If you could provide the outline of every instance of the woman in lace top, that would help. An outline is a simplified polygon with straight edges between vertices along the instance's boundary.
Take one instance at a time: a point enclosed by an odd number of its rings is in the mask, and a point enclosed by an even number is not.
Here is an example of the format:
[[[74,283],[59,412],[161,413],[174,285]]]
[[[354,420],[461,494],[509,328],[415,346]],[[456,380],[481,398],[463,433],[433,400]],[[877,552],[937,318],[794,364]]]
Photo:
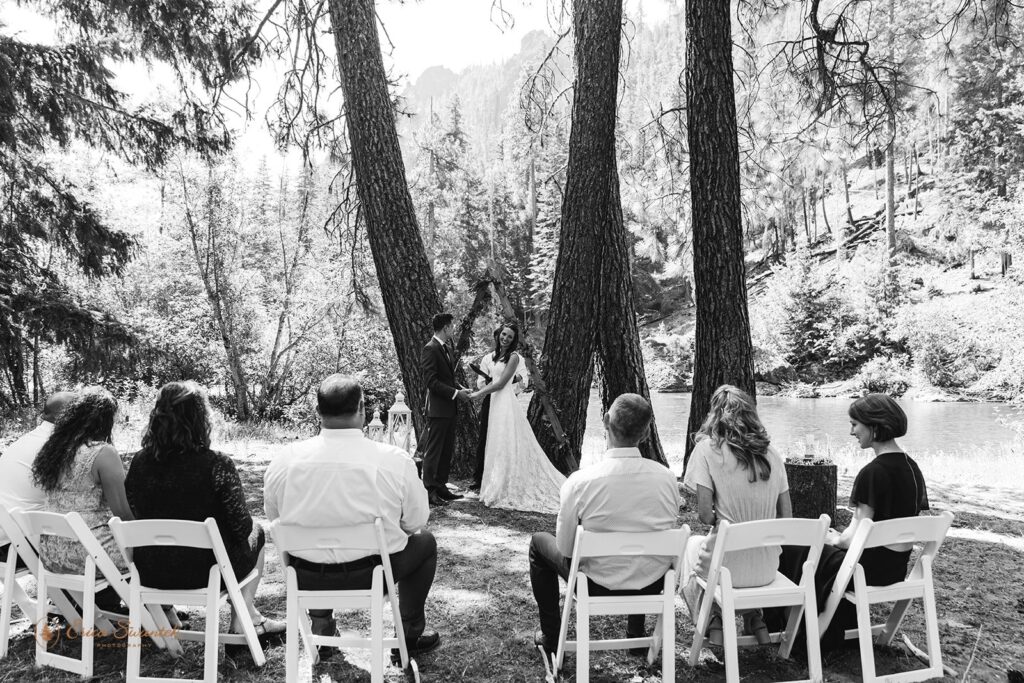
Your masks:
[[[202,521],[209,517],[215,518],[236,577],[240,581],[256,568],[260,578],[263,572],[265,536],[262,527],[254,522],[249,512],[240,476],[231,458],[211,449],[211,428],[210,411],[204,391],[194,382],[171,382],[161,388],[142,440],[142,448],[132,460],[126,482],[128,498],[139,519],[173,519]],[[134,560],[145,586],[164,589],[193,589],[207,586],[210,566],[215,562],[212,551],[183,547],[152,546],[135,549]],[[259,577],[241,589],[258,632],[262,634],[283,631],[284,625],[265,619],[253,605]],[[232,613],[232,631],[239,632],[240,625]]]
[[[33,477],[46,495],[44,510],[64,514],[74,511],[79,513],[119,569],[126,572],[126,564],[106,524],[112,515],[128,520],[134,519],[126,497],[123,466],[117,451],[110,442],[117,406],[111,394],[101,387],[88,387],[67,405],[56,422],[52,433],[33,462]],[[61,573],[82,573],[85,565],[85,554],[81,544],[70,539],[45,535],[40,539],[39,558],[49,570]]]

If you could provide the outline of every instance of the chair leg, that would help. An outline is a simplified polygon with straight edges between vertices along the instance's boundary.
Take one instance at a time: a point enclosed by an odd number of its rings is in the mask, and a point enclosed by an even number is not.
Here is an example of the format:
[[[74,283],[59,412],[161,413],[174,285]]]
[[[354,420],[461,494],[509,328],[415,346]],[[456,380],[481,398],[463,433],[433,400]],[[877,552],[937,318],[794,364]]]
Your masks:
[[[577,600],[576,611],[577,620],[576,649],[576,683],[588,683],[589,679],[589,628],[588,597],[586,589],[581,586],[577,589],[583,594],[582,599]]]
[[[925,585],[924,589],[923,602],[926,630],[927,644],[929,655],[929,666],[931,675],[938,677],[943,675],[941,648],[939,636],[936,605],[931,567],[931,557],[924,557],[923,565]]]
[[[86,561],[86,569],[85,576],[88,583],[84,598],[83,613],[83,624],[81,641],[83,672],[82,676],[86,678],[92,677],[94,661],[94,641],[96,606],[95,601],[95,564],[90,556]]]
[[[694,635],[690,651],[688,662],[690,667],[694,667],[698,664],[700,652],[703,646],[704,638],[704,632],[707,627],[711,617],[701,618],[705,612],[703,604],[694,625]],[[704,600],[710,599],[705,595]]]
[[[141,676],[141,634],[142,612],[141,591],[137,583],[133,581],[129,593],[129,625],[127,642],[126,667],[126,683],[137,683]]]
[[[380,576],[374,575],[373,598],[371,613],[371,683],[383,683],[383,605],[384,596]],[[404,637],[403,633],[398,637]]]
[[[218,670],[219,641],[220,629],[219,623],[220,611],[220,577],[218,571],[215,584],[212,578],[207,587],[207,602],[205,614],[205,648],[204,681],[208,683],[216,683]]]
[[[862,566],[857,565],[854,576],[856,608],[858,627],[858,635],[862,668],[862,680],[866,683],[871,683],[876,680],[874,661],[873,642],[870,611],[870,605],[865,598],[867,586]]]
[[[660,619],[663,633],[662,646],[662,680],[666,682],[675,681],[675,614],[673,594],[669,594],[664,612]]]
[[[736,683],[740,682],[738,662],[738,643],[736,621],[736,613],[732,603],[730,592],[723,589],[725,596],[722,606],[723,644],[726,668],[726,679],[728,683]]]
[[[779,656],[784,659],[789,659],[797,634],[799,626],[804,610],[804,604],[788,607],[788,612],[787,625],[783,635],[779,650]]]
[[[299,647],[298,638],[298,630],[299,619],[306,619],[305,613],[300,613],[294,569],[287,567],[286,572],[286,654],[285,665],[286,683],[297,683],[298,677],[298,651]],[[317,651],[310,641],[305,641],[308,655],[315,660]]]
[[[5,565],[2,592],[0,596],[0,660],[7,655],[10,630],[10,623],[12,615],[13,596],[14,588],[18,585],[15,576],[15,564],[8,559]]]
[[[37,666],[43,665],[47,654],[47,641],[44,635],[49,627],[47,619],[46,600],[41,597],[47,595],[46,580],[46,571],[40,566],[41,570],[37,579],[37,595],[41,599],[37,599],[35,617],[36,663]]]
[[[886,622],[884,629],[877,637],[878,644],[886,646],[890,646],[903,619],[911,603],[911,600],[902,600],[895,603]]]
[[[819,683],[824,680],[821,660],[820,641],[818,636],[819,628],[818,615],[816,609],[816,598],[813,586],[810,582],[805,591],[803,614],[805,625],[807,653],[808,673],[810,680],[815,683]]]
[[[648,666],[653,665],[657,658],[663,644],[664,638],[664,629],[662,624],[664,619],[664,612],[658,615],[654,628],[651,634],[651,644],[648,649],[647,660]]]

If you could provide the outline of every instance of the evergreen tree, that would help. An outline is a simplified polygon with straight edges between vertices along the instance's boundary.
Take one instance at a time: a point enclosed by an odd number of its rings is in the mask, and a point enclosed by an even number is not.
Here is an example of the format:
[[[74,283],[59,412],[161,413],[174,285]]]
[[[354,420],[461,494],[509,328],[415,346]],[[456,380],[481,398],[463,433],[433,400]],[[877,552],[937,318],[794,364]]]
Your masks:
[[[68,267],[92,278],[120,273],[132,254],[134,239],[106,225],[103,214],[43,156],[51,144],[63,149],[79,140],[149,169],[161,165],[173,149],[184,148],[210,154],[225,150],[230,140],[212,100],[199,94],[216,91],[240,73],[239,67],[258,56],[247,30],[253,16],[251,7],[243,2],[226,8],[192,0],[176,0],[171,3],[129,0],[63,3],[35,0],[22,4],[55,22],[63,42],[38,44],[24,42],[15,35],[0,34],[0,193],[5,199],[0,216],[0,251],[6,266],[0,272],[0,350],[9,374],[9,394],[0,390],[0,398],[17,403],[28,402],[24,356],[30,350],[38,355],[40,342],[60,343],[91,352],[80,355],[98,362],[119,355],[133,337],[127,329],[103,313],[87,309],[69,289],[56,264],[47,258],[52,253],[64,254]],[[116,87],[111,65],[131,61],[170,63],[182,96],[168,108],[131,104],[129,97]]]

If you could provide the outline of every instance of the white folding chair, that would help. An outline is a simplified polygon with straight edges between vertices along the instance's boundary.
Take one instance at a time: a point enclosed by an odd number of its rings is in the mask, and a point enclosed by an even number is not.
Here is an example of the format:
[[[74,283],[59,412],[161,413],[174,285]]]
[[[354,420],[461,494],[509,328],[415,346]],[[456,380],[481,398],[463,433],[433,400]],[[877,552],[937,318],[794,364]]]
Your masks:
[[[675,597],[679,570],[690,529],[685,525],[678,529],[650,532],[628,533],[605,533],[587,532],[581,525],[577,529],[563,609],[557,651],[551,655],[551,668],[545,660],[546,679],[552,681],[560,678],[566,652],[576,652],[576,682],[583,683],[589,680],[589,654],[591,650],[609,650],[648,647],[648,665],[654,664],[662,647],[662,681],[675,681]],[[641,557],[670,557],[672,562],[664,577],[662,593],[650,595],[632,595],[590,596],[588,576],[578,567],[583,558],[612,556]],[[658,614],[658,619],[651,636],[645,637],[590,641],[589,626],[591,615]],[[576,641],[567,640],[570,612],[575,601],[576,607]]]
[[[34,547],[25,538],[20,527],[6,508],[0,505],[0,527],[11,541],[7,558],[0,558],[0,566],[3,576],[4,591],[0,599],[0,659],[5,656],[8,648],[13,604],[17,603],[26,618],[36,619],[36,599],[29,596],[20,583],[21,578],[37,578],[40,564]],[[57,613],[61,614],[72,630],[78,630],[82,623],[82,616],[63,590],[50,590],[49,598]],[[97,610],[97,625],[100,630],[107,631],[112,630],[113,626],[108,619],[106,613]],[[24,568],[16,569],[16,559],[21,558]]]
[[[286,679],[288,683],[298,681],[298,639],[300,635],[307,651],[315,663],[319,660],[316,645],[371,649],[371,683],[382,683],[388,653],[397,648],[404,673],[408,680],[419,682],[418,668],[415,661],[409,657],[398,602],[396,587],[384,536],[382,521],[379,517],[374,523],[348,527],[305,527],[275,523],[272,527],[272,536],[281,556],[281,565],[285,572],[287,604]],[[298,588],[296,571],[290,564],[291,554],[303,551],[336,549],[364,550],[381,556],[381,564],[373,569],[371,588],[356,590],[302,590]],[[371,638],[366,638],[353,634],[330,636],[312,634],[306,610],[325,609],[369,610],[371,617]],[[385,602],[385,591],[390,602],[396,637],[384,638],[383,610]]]
[[[953,512],[945,511],[937,516],[899,518],[876,523],[868,519],[860,522],[836,578],[819,620],[820,633],[824,634],[843,599],[856,605],[858,628],[845,630],[845,640],[859,638],[863,681],[868,682],[877,680],[894,681],[922,681],[943,676],[932,567],[936,555],[954,519]],[[913,599],[921,599],[923,603],[929,665],[922,669],[876,677],[872,637],[881,645],[890,645]],[[888,586],[868,586],[860,560],[864,549],[907,543],[923,544],[923,551],[905,580]],[[870,610],[871,604],[895,602],[885,623],[872,625]],[[846,590],[852,577],[855,590]]]
[[[143,681],[205,681],[211,683],[217,681],[218,643],[247,645],[257,666],[263,666],[266,660],[240,587],[258,579],[256,568],[240,581],[235,576],[216,521],[208,517],[204,522],[164,519],[125,522],[114,516],[109,522],[111,532],[128,562],[131,579],[129,589],[129,631],[126,674],[128,683]],[[157,612],[163,614],[163,606],[176,604],[206,606],[204,631],[177,629],[174,633],[177,639],[205,642],[204,677],[199,679],[141,677],[141,635],[135,625],[140,624],[147,611],[155,616]],[[134,562],[134,549],[149,546],[169,546],[194,548],[213,551],[214,560],[209,569],[207,587],[195,589],[158,589],[145,586]],[[243,634],[220,633],[219,616],[221,607],[229,601],[243,627]],[[176,656],[182,653],[179,641],[170,638],[174,642],[168,648]],[[222,580],[226,590],[221,590]]]
[[[18,555],[14,543],[12,542],[5,557],[0,557],[0,574],[2,574],[2,593],[0,593],[0,660],[7,656],[13,607],[15,602],[26,617],[31,618],[35,615],[35,602],[25,591],[19,581],[32,575],[27,568],[17,568]]]
[[[11,514],[27,541],[38,548],[40,536],[57,536],[77,541],[85,550],[85,566],[82,574],[65,574],[49,571],[41,561],[38,566],[37,589],[39,596],[47,595],[50,588],[71,591],[82,608],[80,629],[82,648],[81,659],[51,653],[47,652],[47,600],[36,600],[36,663],[61,669],[87,677],[92,677],[94,654],[94,639],[96,635],[110,634],[114,631],[105,614],[97,611],[95,604],[95,594],[110,585],[124,601],[128,596],[128,588],[120,572],[79,514],[75,511],[64,515],[51,512],[14,510]],[[154,642],[164,647],[160,633],[167,633],[170,627],[165,618],[161,624],[144,614],[143,627],[154,635]]]
[[[830,521],[827,514],[815,519],[784,518],[732,524],[723,520],[719,525],[707,579],[696,579],[704,591],[695,623],[695,632],[688,665],[696,666],[715,604],[720,608],[723,627],[724,651],[726,663],[726,681],[739,682],[738,647],[757,645],[755,635],[737,636],[736,617],[738,611],[761,608],[788,607],[787,629],[770,634],[771,642],[780,644],[779,655],[788,659],[802,618],[804,619],[807,640],[808,680],[816,683],[823,680],[818,633],[818,616],[814,577]],[[759,587],[735,588],[732,583],[731,572],[723,563],[728,553],[757,548],[783,545],[809,547],[808,557],[803,566],[801,582],[797,585],[776,570],[776,577],[770,584]]]

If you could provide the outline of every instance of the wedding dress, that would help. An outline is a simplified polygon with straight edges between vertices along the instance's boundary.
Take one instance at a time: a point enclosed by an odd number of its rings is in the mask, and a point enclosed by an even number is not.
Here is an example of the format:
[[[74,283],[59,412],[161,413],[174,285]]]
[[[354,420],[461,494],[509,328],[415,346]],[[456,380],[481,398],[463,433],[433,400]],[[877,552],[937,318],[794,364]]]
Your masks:
[[[503,388],[491,394],[485,449],[485,463],[480,498],[486,506],[526,511],[557,513],[559,508],[559,489],[566,479],[551,463],[539,445],[528,422],[525,412],[514,391],[513,382],[509,381]],[[506,363],[495,362],[491,374],[496,380],[505,371]],[[509,361],[523,363],[517,355]]]

